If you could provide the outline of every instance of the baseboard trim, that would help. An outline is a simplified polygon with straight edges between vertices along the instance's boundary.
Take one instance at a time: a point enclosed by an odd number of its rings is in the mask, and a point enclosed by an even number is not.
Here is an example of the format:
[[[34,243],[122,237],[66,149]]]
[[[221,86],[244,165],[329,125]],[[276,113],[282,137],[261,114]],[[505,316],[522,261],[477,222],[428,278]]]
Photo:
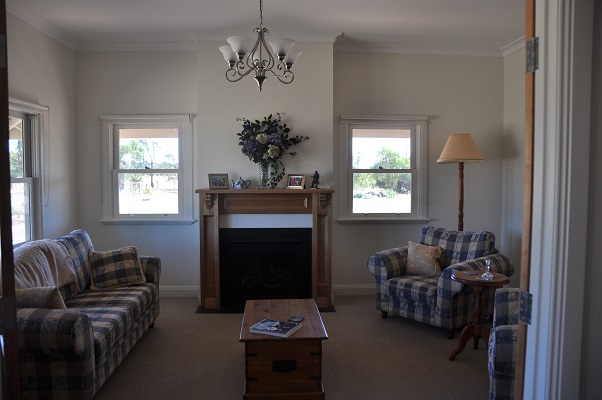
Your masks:
[[[374,284],[338,284],[332,286],[332,290],[333,296],[358,295],[375,295],[376,285]]]
[[[197,297],[199,294],[199,287],[191,286],[161,286],[160,284],[159,290],[160,296],[171,297]]]

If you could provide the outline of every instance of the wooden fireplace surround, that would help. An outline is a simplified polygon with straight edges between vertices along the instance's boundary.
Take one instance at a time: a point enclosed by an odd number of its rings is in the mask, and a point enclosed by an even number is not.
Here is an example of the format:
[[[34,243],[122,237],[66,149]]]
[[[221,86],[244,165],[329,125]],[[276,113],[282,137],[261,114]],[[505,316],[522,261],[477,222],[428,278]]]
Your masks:
[[[329,189],[284,189],[262,190],[219,190],[199,189],[194,192],[199,193],[200,227],[200,284],[199,305],[202,311],[221,311],[220,278],[220,253],[219,241],[220,215],[231,214],[312,214],[312,296],[320,308],[331,307],[331,291],[332,197],[335,190]]]

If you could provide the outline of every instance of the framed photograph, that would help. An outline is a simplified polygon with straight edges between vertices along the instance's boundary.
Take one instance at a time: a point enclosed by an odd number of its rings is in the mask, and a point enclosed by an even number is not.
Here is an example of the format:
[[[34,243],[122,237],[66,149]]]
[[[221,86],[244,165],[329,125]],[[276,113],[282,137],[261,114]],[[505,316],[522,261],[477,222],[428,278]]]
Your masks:
[[[229,183],[228,174],[226,173],[215,173],[211,174],[208,174],[209,184],[209,189],[229,189]]]
[[[304,189],[305,187],[305,175],[293,174],[289,174],[287,178],[287,189]]]

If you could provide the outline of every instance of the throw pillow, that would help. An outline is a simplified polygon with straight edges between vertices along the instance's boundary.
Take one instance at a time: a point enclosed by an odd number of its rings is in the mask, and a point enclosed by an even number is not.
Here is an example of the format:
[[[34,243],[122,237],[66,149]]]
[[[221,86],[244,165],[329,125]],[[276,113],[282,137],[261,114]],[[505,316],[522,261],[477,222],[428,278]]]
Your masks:
[[[15,289],[16,305],[17,308],[35,308],[58,309],[66,309],[66,306],[58,288],[54,286],[52,287],[38,287]]]
[[[410,241],[408,245],[408,253],[406,269],[406,275],[427,275],[441,273],[441,268],[439,264],[439,260],[442,254],[442,249],[438,247],[419,244]]]
[[[90,251],[89,256],[91,268],[91,290],[102,290],[107,288],[141,284],[146,282],[139,260],[137,247],[132,246],[128,246],[122,248],[106,251]]]

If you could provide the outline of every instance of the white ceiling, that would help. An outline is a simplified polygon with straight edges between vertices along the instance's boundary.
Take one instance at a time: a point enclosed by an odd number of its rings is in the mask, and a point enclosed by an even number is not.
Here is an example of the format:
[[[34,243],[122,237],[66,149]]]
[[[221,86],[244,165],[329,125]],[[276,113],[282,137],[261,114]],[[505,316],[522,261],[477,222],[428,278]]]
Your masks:
[[[501,49],[524,36],[525,0],[264,0],[264,27],[269,28],[271,37],[284,36],[298,41],[335,40],[335,50],[366,50],[501,55]],[[7,10],[76,50],[92,49],[96,46],[111,44],[147,45],[154,44],[181,46],[194,44],[195,40],[220,40],[225,43],[226,37],[237,34],[251,35],[253,29],[259,25],[259,0],[7,0]]]

